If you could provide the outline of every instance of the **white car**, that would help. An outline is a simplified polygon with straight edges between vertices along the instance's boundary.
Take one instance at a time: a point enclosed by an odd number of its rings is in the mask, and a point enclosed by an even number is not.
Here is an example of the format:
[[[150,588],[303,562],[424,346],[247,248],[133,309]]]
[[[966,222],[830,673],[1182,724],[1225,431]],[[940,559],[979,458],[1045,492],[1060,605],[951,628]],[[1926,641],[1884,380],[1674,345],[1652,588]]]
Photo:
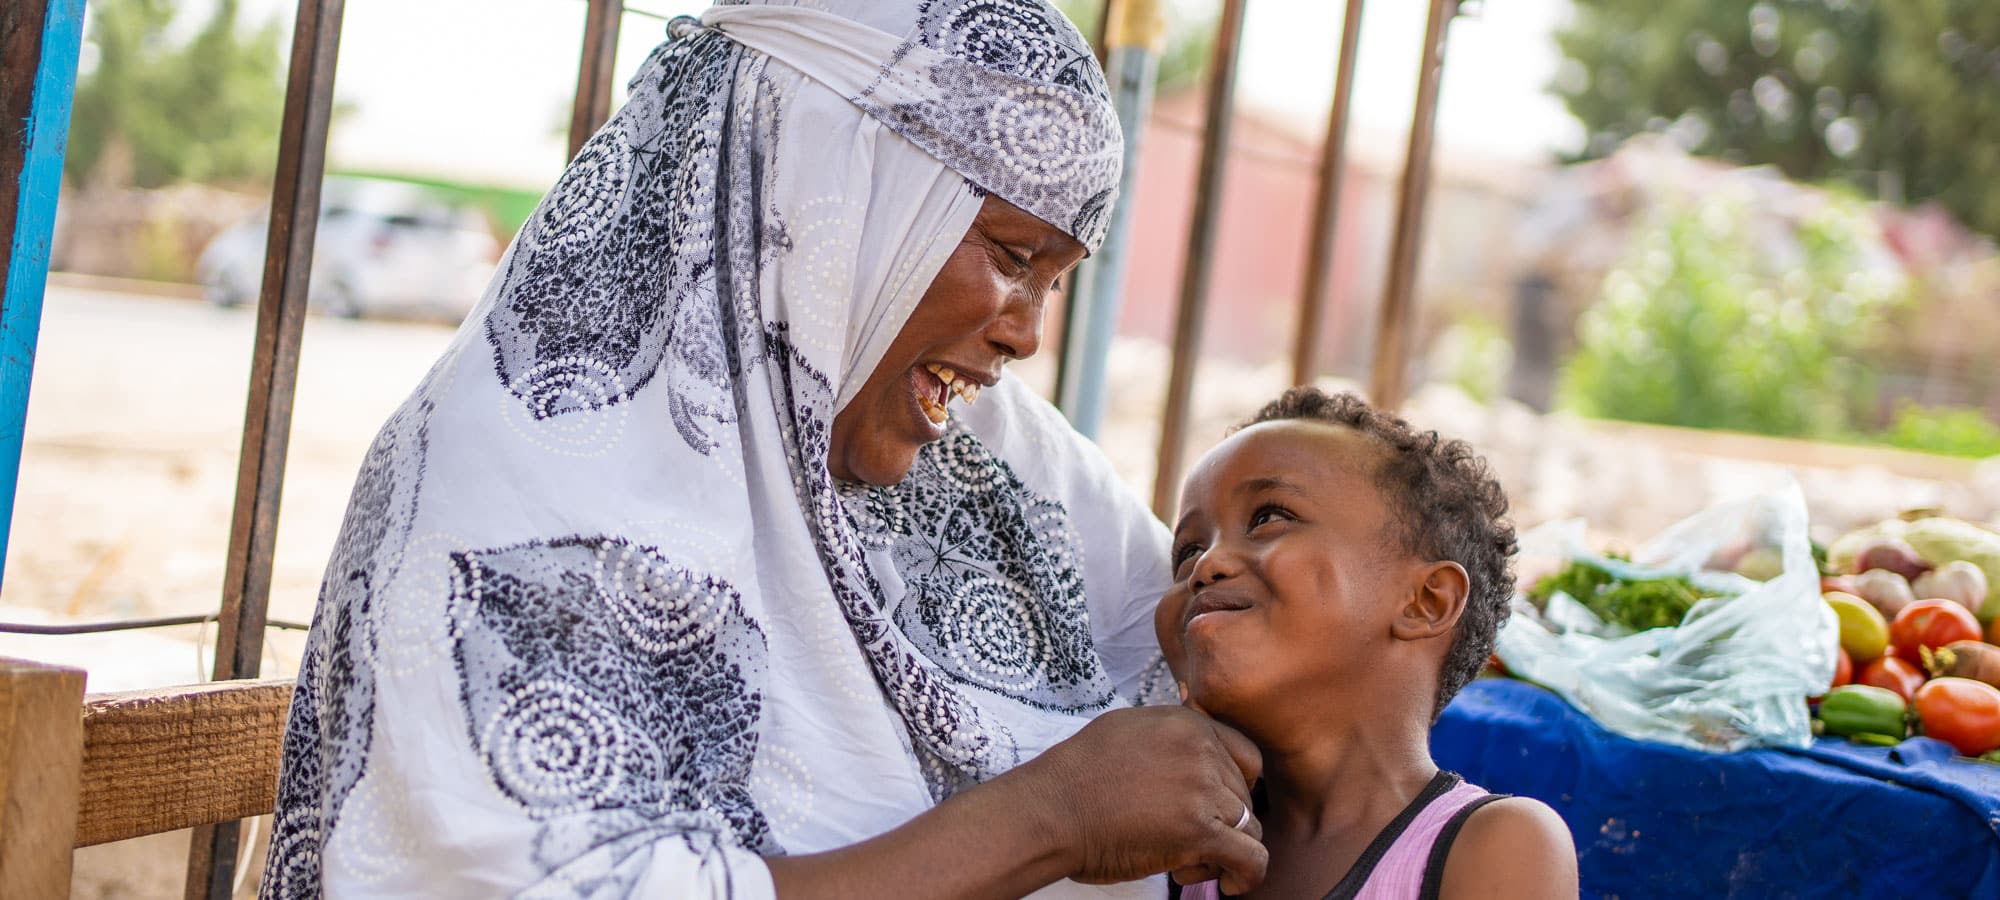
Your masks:
[[[426,318],[459,322],[478,301],[493,273],[499,254],[498,244],[478,211],[455,207],[421,185],[347,177],[329,177],[323,186],[308,299],[310,309],[332,316]],[[196,267],[205,298],[221,307],[255,303],[262,282],[268,217],[261,216],[221,232],[205,249]]]

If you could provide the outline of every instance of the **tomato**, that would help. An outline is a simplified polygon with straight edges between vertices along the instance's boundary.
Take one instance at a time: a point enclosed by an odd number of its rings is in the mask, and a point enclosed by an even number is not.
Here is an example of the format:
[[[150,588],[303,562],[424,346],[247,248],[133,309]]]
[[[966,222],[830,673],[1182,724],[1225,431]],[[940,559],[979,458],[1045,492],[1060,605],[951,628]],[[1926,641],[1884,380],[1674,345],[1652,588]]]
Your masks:
[[[1853,678],[1853,667],[1851,658],[1844,648],[1836,648],[1837,652],[1836,668],[1830,687],[1838,687],[1852,683]]]
[[[1927,736],[1945,741],[1965,756],[1977,756],[2000,747],[2000,690],[1982,682],[1956,677],[1944,677],[1930,681],[1916,693],[1913,704]]]
[[[1907,700],[1925,683],[1925,676],[1918,667],[1896,656],[1885,655],[1864,667],[1852,683],[1888,689]]]
[[[1921,647],[1938,648],[1960,640],[1980,640],[1982,635],[1978,620],[1964,606],[1950,600],[1928,599],[1910,604],[1897,614],[1890,627],[1890,641],[1899,657],[1912,664],[1921,664]]]

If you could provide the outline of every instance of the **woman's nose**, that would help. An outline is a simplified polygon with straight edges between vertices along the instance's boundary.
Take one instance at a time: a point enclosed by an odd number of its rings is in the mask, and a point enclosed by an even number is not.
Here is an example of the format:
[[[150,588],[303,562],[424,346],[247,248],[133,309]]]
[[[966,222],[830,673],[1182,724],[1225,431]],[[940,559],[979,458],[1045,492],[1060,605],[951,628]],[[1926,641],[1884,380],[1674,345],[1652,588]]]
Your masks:
[[[1040,349],[1045,305],[1039,297],[1031,301],[1012,302],[992,324],[987,333],[988,342],[1002,355],[1013,360],[1022,360],[1033,356]]]

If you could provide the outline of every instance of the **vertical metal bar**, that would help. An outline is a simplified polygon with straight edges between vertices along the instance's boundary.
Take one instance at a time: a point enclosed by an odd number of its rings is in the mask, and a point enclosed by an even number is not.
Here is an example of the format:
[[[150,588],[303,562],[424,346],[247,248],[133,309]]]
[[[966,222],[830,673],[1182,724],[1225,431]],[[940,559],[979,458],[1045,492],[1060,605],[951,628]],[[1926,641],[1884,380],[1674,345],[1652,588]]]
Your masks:
[[[1136,178],[1159,58],[1165,42],[1165,21],[1159,0],[1112,0],[1108,8],[1114,11],[1108,36],[1110,65],[1107,72],[1124,139],[1119,201],[1112,208],[1104,242],[1092,257],[1079,266],[1072,281],[1057,386],[1058,405],[1081,434],[1095,438],[1103,418],[1107,359],[1116,331],[1122,296]]]
[[[1087,262],[1078,267],[1064,282],[1062,291],[1061,320],[1056,335],[1056,367],[1052,397],[1058,408],[1068,413],[1072,408],[1064,399],[1074,391],[1074,380],[1077,374],[1073,356],[1076,352],[1078,331],[1082,326],[1083,306],[1086,302],[1089,275]],[[1110,47],[1114,31],[1114,19],[1120,14],[1119,8],[1127,0],[1101,0],[1094,33],[1091,37],[1093,54],[1099,66],[1105,73],[1114,93],[1114,108],[1118,103],[1116,79],[1111,70]],[[1122,111],[1120,115],[1121,126],[1129,136],[1130,127]],[[1128,173],[1131,157],[1129,137],[1125,155]]]
[[[344,0],[298,0],[256,330],[214,670],[216,680],[253,677],[259,673],[272,572],[272,564],[321,192]],[[196,829],[191,845],[186,896],[191,900],[227,900],[232,893],[241,823],[230,822]]]
[[[27,406],[48,270],[49,252],[60,185],[82,32],[84,0],[10,0],[0,12],[0,244],[8,253],[0,263],[0,378],[0,567],[4,564],[23,445]]]
[[[1347,134],[1364,0],[1346,0],[1334,91],[1322,152],[1314,220],[1308,247],[1307,278],[1301,299],[1292,363],[1292,383],[1309,384],[1318,373],[1317,352],[1325,319],[1325,311],[1331,295],[1344,175]]]
[[[1245,9],[1245,0],[1224,0],[1218,27],[1218,37],[1210,66],[1207,103],[1192,215],[1172,346],[1172,361],[1157,458],[1152,503],[1155,513],[1165,517],[1175,504],[1191,401],[1192,381],[1200,349],[1211,265],[1217,235],[1233,107],[1233,94]]]
[[[579,69],[569,133],[569,153],[574,158],[585,142],[609,119],[611,99],[615,85],[615,60],[623,8],[623,0],[588,0]]]
[[[1125,0],[1102,0],[1098,18],[1094,50],[1100,68],[1109,69],[1109,57],[1114,31],[1114,21],[1119,13],[1118,8]]]
[[[1390,410],[1402,404],[1415,308],[1413,301],[1425,209],[1430,185],[1432,153],[1445,47],[1450,22],[1456,13],[1457,0],[1430,0],[1429,15],[1407,156],[1399,190],[1397,218],[1394,228],[1387,285],[1379,316],[1370,387],[1371,402]]]

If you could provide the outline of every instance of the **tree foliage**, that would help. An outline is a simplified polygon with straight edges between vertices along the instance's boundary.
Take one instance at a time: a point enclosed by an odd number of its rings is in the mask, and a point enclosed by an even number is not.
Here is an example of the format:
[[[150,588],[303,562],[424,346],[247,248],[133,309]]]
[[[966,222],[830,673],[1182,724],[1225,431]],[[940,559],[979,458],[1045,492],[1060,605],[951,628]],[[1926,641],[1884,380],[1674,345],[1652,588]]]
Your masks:
[[[1552,89],[1587,128],[1586,159],[1605,156],[1626,138],[1646,131],[1666,132],[1692,152],[1749,164],[1771,164],[1797,179],[1842,182],[1887,201],[1940,201],[1975,229],[2000,236],[2000,3],[1985,0],[1574,0],[1574,15],[1556,39],[1567,60]]]
[[[1585,415],[1661,424],[1807,437],[1847,437],[1866,427],[1875,394],[1863,359],[1886,314],[1901,300],[1902,284],[1891,272],[1866,265],[1869,220],[1855,201],[1832,202],[1798,224],[1792,234],[1797,246],[1773,246],[1752,209],[1754,198],[1716,194],[1690,207],[1665,210],[1654,225],[1636,236],[1626,260],[1607,276],[1602,296],[1579,321],[1579,349],[1561,374],[1563,403]]]
[[[170,0],[90,0],[87,39],[96,63],[77,83],[65,170],[70,179],[116,186],[158,187],[179,182],[247,182],[268,179],[274,166],[284,93],[280,27],[274,20],[246,30],[239,25],[239,0],[219,0],[209,18],[187,40],[174,41],[175,4]]]

